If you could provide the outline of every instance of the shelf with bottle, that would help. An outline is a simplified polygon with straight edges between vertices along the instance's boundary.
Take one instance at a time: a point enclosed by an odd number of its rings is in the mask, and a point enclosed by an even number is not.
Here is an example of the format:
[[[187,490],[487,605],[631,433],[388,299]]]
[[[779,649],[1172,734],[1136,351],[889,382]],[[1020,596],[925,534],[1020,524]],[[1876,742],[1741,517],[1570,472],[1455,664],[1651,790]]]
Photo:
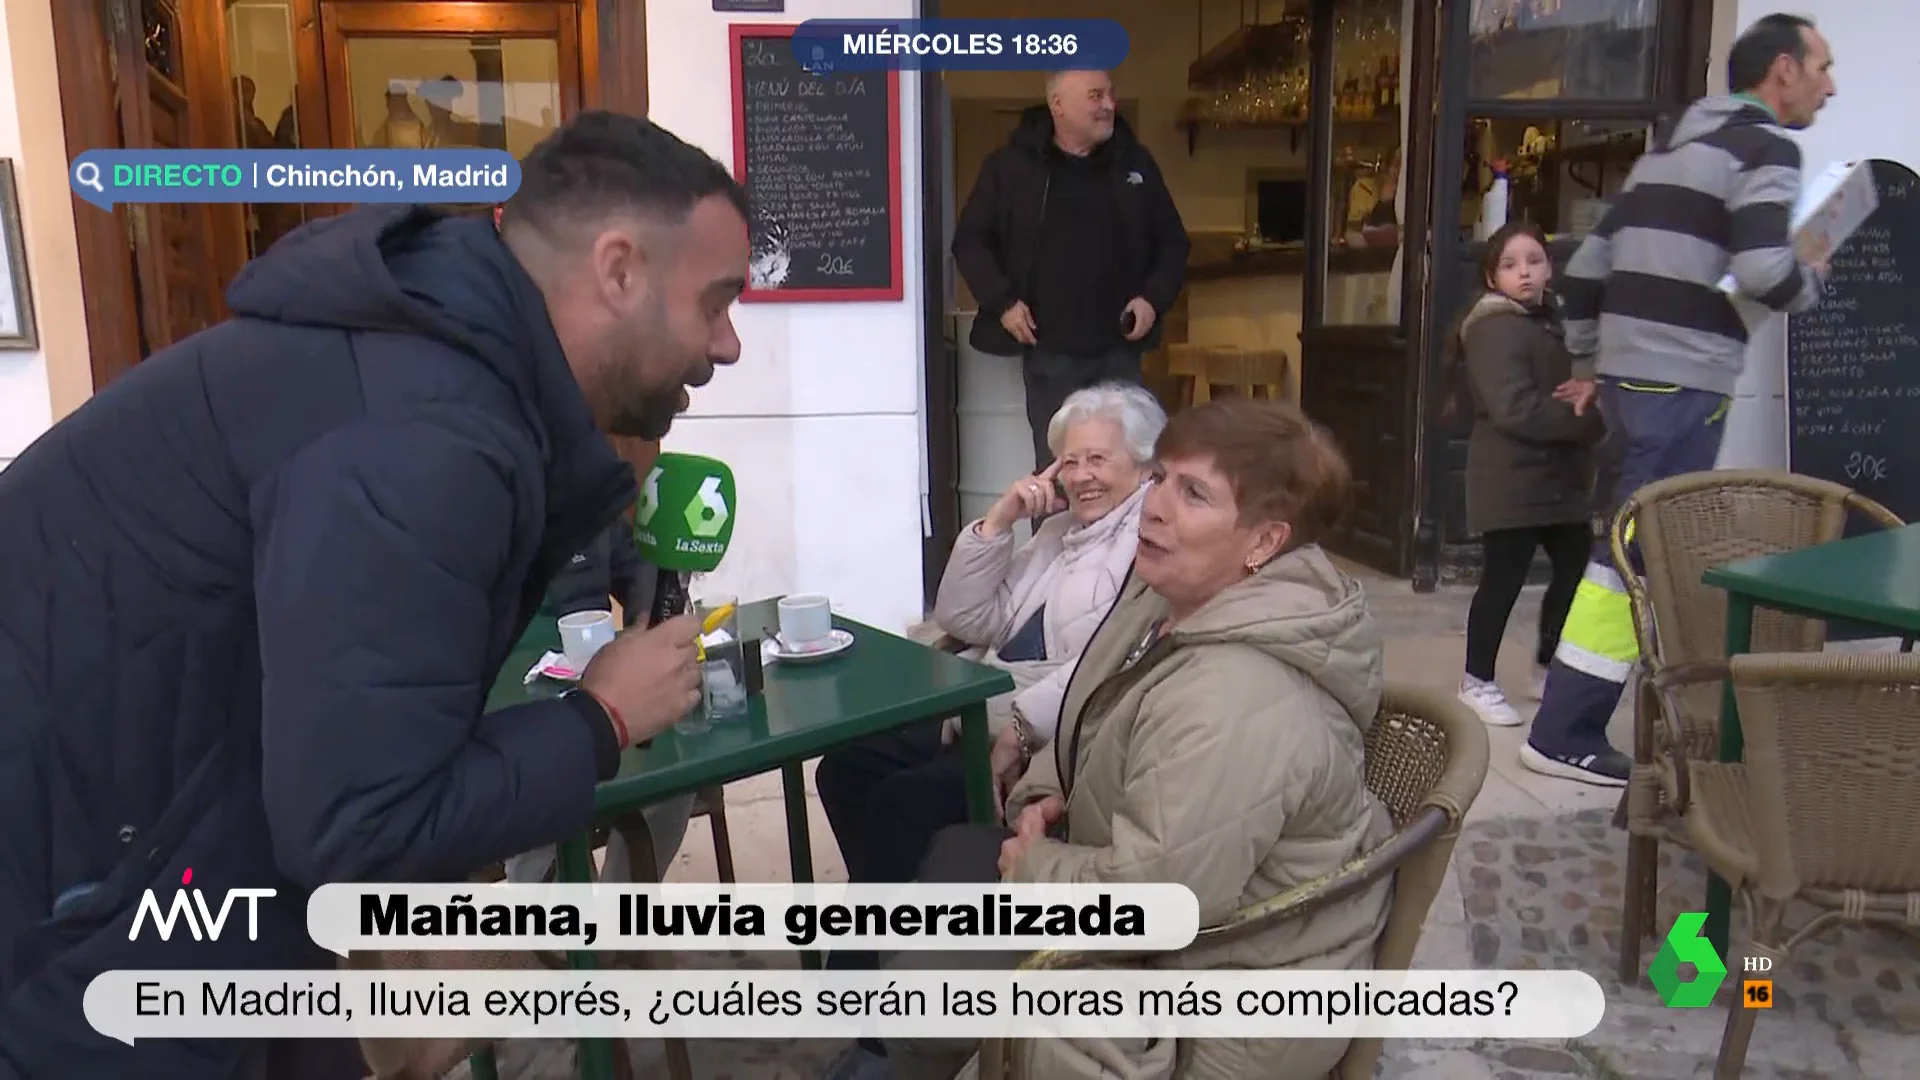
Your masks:
[[[1335,100],[1334,113],[1336,119],[1345,121],[1397,118],[1401,102],[1399,58],[1392,54],[1381,54],[1374,63],[1368,65],[1374,72],[1370,78],[1357,75],[1348,77],[1341,83]]]

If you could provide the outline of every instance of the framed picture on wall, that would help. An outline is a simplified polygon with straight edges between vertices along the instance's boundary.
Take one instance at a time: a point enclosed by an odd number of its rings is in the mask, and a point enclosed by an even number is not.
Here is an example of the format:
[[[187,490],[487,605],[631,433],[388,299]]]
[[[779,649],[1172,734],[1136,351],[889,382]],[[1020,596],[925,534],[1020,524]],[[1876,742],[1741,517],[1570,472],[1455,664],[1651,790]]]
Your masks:
[[[12,159],[0,158],[0,349],[37,349],[38,345],[21,223],[21,214]]]

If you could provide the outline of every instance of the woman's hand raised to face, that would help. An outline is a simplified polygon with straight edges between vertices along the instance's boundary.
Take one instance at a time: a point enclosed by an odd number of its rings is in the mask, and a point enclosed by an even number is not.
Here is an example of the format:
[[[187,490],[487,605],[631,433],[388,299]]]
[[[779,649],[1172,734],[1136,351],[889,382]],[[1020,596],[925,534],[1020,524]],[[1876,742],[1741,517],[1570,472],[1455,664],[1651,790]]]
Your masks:
[[[1061,464],[1057,459],[1041,472],[1014,482],[988,511],[981,523],[981,533],[990,538],[1005,533],[1021,518],[1030,518],[1066,510],[1067,504],[1053,483]]]

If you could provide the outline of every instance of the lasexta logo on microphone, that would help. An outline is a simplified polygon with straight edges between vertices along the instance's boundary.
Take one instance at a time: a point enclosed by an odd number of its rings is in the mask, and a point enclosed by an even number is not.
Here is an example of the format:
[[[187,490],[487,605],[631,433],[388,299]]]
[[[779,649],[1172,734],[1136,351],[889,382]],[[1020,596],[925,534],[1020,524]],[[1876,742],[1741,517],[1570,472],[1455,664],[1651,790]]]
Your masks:
[[[634,514],[635,536],[643,558],[663,569],[681,572],[711,572],[726,553],[733,527],[735,496],[733,472],[717,460],[694,455],[662,453],[643,481]]]
[[[239,888],[227,890],[217,912],[210,908],[202,889],[190,888],[193,870],[189,867],[182,875],[181,888],[174,891],[171,906],[163,912],[155,890],[145,889],[129,934],[129,941],[138,939],[142,925],[151,914],[154,928],[162,941],[170,941],[177,921],[184,920],[186,928],[196,941],[218,941],[236,899],[246,900],[248,909],[248,941],[258,941],[258,902],[277,896],[277,890],[269,888]]]

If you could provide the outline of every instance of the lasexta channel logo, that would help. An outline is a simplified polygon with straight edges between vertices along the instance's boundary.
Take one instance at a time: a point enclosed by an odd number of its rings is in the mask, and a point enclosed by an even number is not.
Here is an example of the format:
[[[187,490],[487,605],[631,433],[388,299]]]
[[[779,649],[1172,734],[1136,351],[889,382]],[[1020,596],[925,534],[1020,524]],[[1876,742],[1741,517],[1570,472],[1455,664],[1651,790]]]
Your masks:
[[[1704,1008],[1712,1005],[1717,992],[1727,976],[1727,967],[1710,942],[1701,933],[1707,917],[1705,912],[1689,912],[1680,914],[1648,969],[1648,976],[1663,1003],[1670,1008]],[[1680,976],[1680,965],[1690,963],[1694,968],[1693,978],[1684,980]]]

